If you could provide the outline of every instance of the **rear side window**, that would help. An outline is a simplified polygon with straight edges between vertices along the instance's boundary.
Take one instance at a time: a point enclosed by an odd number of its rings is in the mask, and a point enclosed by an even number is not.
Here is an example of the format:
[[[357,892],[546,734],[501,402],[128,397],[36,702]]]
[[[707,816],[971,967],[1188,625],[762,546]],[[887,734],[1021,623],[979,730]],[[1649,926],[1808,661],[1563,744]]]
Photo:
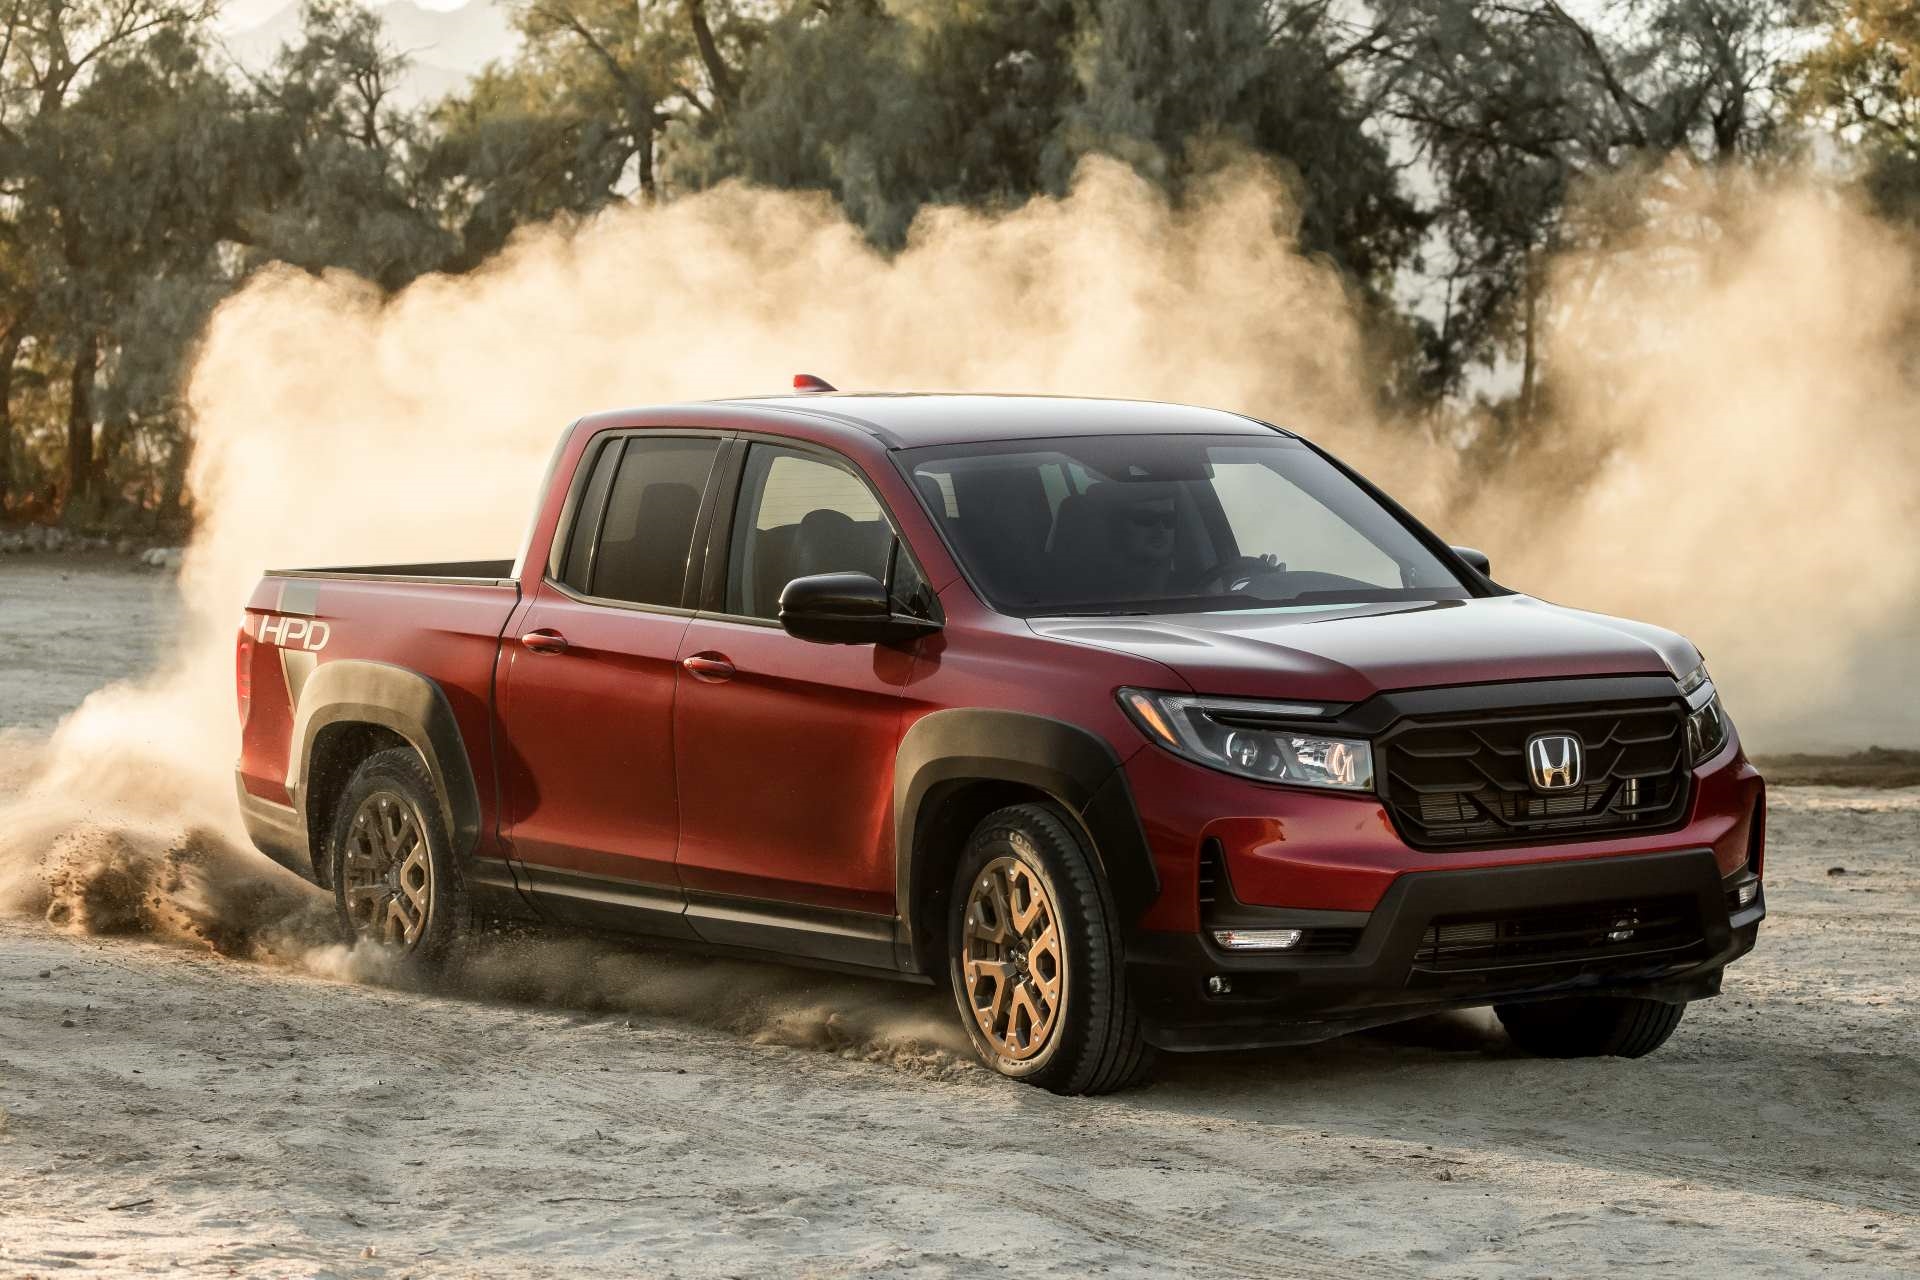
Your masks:
[[[720,445],[714,439],[637,437],[608,445],[584,491],[564,569],[563,582],[581,594],[635,603],[678,607],[683,604],[696,517]]]
[[[835,571],[860,571],[886,583],[895,566],[894,531],[870,488],[851,472],[815,455],[767,445],[755,445],[748,455],[731,543],[726,610],[735,615],[776,620],[780,591],[794,578]],[[912,567],[903,555],[899,563]]]

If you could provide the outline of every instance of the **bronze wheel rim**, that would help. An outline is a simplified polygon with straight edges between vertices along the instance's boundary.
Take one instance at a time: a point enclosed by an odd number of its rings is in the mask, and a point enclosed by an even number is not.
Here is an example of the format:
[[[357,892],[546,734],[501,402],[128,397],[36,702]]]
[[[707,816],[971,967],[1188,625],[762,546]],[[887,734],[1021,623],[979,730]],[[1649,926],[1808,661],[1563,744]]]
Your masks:
[[[380,791],[368,796],[355,812],[347,833],[343,872],[343,889],[348,917],[356,936],[407,949],[416,945],[427,926],[433,891],[433,868],[422,816],[410,800],[392,792]]]
[[[1065,997],[1067,972],[1056,907],[1043,881],[1029,866],[1010,855],[991,860],[974,878],[965,910],[960,958],[968,1003],[978,1028],[998,1056],[1017,1061],[1030,1060],[1044,1051],[1051,1041]]]

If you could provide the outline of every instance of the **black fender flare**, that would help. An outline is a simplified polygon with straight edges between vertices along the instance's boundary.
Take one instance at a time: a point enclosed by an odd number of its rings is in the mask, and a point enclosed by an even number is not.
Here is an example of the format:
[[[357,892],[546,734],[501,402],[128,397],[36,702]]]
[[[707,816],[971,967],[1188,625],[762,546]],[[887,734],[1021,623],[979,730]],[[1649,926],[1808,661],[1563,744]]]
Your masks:
[[[899,952],[903,968],[917,969],[917,942],[913,935],[916,901],[926,887],[918,883],[923,812],[930,797],[946,784],[975,781],[1011,782],[1035,788],[1059,802],[1088,832],[1097,867],[1108,883],[1125,930],[1159,894],[1161,882],[1117,754],[1103,738],[1081,726],[1040,715],[1006,710],[960,708],[932,712],[913,723],[897,747],[893,796]]]
[[[436,682],[410,669],[378,662],[342,659],[320,665],[304,684],[295,716],[287,784],[297,809],[306,819],[313,747],[322,730],[337,723],[373,724],[398,734],[418,751],[430,772],[456,855],[470,856],[482,828],[478,791],[464,742],[446,695]]]

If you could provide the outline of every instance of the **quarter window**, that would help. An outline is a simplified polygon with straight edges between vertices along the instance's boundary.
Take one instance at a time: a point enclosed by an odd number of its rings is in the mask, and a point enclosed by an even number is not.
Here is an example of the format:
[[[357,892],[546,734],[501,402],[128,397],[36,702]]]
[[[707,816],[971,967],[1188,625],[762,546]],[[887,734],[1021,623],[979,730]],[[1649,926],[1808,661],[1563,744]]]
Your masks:
[[[587,594],[590,583],[596,534],[614,472],[619,463],[625,441],[617,438],[605,443],[600,450],[575,512],[567,552],[559,579],[578,593]]]

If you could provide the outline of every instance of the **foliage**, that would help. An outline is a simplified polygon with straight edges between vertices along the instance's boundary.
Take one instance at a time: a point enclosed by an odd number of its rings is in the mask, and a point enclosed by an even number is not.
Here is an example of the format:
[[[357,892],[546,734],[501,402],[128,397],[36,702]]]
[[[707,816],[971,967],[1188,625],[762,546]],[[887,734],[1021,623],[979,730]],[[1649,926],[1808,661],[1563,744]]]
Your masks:
[[[1546,256],[1605,247],[1604,191],[1655,201],[1661,184],[1622,178],[1780,155],[1807,121],[1831,129],[1886,210],[1920,220],[1920,20],[1906,0],[1637,0],[1605,6],[1548,0],[531,0],[513,0],[518,45],[450,99],[415,108],[403,92],[409,62],[356,0],[307,0],[299,34],[264,71],[245,75],[219,55],[210,0],[5,0],[0,45],[0,515],[181,519],[190,430],[178,394],[195,335],[213,307],[261,263],[353,271],[391,291],[427,272],[472,270],[527,224],[677,195],[727,180],[828,191],[877,245],[897,248],[927,205],[1007,206],[1063,189],[1086,154],[1116,155],[1181,199],[1202,188],[1223,156],[1255,153],[1290,175],[1299,194],[1299,239],[1346,275],[1387,358],[1380,394],[1434,404],[1487,390],[1485,371],[1518,362],[1519,392],[1479,416],[1519,439],[1546,384],[1539,331],[1570,306],[1546,291],[1592,287],[1542,270]]]
[[[1865,166],[1865,186],[1883,211],[1909,221],[1920,222],[1920,12],[1910,0],[1837,0],[1817,5],[1814,16],[1828,31],[1827,41],[1807,54],[1799,64],[1800,80],[1796,104],[1803,113],[1831,126],[1859,149]]]
[[[1438,214],[1449,308],[1433,351],[1438,385],[1453,386],[1469,367],[1523,347],[1522,421],[1530,414],[1542,263],[1578,233],[1565,218],[1580,183],[1680,156],[1707,165],[1752,155],[1773,145],[1778,112],[1772,89],[1786,55],[1788,4],[1778,0],[1671,0],[1620,7],[1639,20],[1610,28],[1584,23],[1554,0],[1526,5],[1460,0],[1408,4],[1382,26],[1381,90],[1384,113],[1407,128],[1439,184]]]

